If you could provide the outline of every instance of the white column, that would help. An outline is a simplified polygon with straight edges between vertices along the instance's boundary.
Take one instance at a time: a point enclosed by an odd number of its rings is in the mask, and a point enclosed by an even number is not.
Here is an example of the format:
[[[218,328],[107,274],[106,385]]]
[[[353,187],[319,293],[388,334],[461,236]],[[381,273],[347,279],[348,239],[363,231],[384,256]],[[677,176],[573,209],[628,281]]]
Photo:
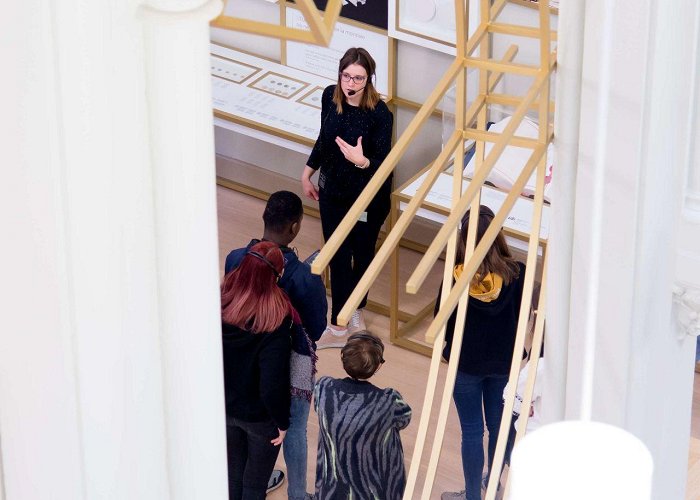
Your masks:
[[[171,498],[187,500],[197,498],[227,498],[226,452],[221,341],[214,149],[209,66],[209,22],[222,8],[220,0],[201,1],[150,0],[142,8],[146,49],[147,93],[155,201],[155,225],[165,412],[168,453],[168,470]]]
[[[586,1],[578,174],[577,178],[571,289],[571,306],[566,417],[610,423],[630,431],[644,442],[654,458],[653,499],[682,498],[685,484],[693,378],[692,363],[693,343],[690,338],[679,338],[678,326],[672,315],[675,249],[682,198],[682,164],[688,149],[690,116],[691,50],[698,4],[691,0],[675,2],[673,6],[649,0],[624,0],[616,2],[590,0]]]
[[[585,2],[579,1],[562,3],[559,13],[558,28],[558,60],[556,76],[555,144],[557,153],[557,162],[552,191],[551,227],[548,248],[549,261],[547,311],[547,338],[545,349],[548,360],[543,375],[543,391],[549,396],[542,403],[544,423],[563,419],[566,397],[566,385],[561,382],[565,379],[569,337],[569,319],[571,284],[571,265],[574,227],[573,220],[578,160],[582,60],[583,56],[583,37]]]
[[[10,50],[2,50],[3,90],[0,94],[0,136],[3,142],[2,179],[0,183],[0,224],[3,236],[0,263],[0,422],[4,490],[8,499],[67,498],[168,498],[166,450],[156,285],[152,187],[146,128],[141,27],[135,18],[133,4],[87,0],[30,0],[14,4],[0,16],[0,30]]]
[[[2,74],[0,98],[0,140],[2,144],[0,195],[0,346],[0,439],[2,490],[8,500],[105,498],[109,499],[226,498],[226,459],[219,317],[211,105],[209,98],[207,30],[217,4],[201,8],[181,2],[166,2],[185,8],[183,13],[147,17],[148,58],[144,53],[144,21],[134,3],[97,0],[27,0],[2,11],[0,31],[10,50],[0,50]],[[178,75],[160,79],[160,61]]]

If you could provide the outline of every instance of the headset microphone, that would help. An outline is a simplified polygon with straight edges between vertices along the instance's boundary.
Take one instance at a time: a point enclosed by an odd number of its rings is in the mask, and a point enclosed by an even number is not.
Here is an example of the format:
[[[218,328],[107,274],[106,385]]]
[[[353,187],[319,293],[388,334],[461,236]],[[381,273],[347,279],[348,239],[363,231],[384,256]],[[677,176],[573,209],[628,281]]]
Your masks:
[[[362,88],[355,90],[352,89],[347,92],[349,96],[353,96],[354,95],[358,92],[364,89],[367,86],[363,86]]]

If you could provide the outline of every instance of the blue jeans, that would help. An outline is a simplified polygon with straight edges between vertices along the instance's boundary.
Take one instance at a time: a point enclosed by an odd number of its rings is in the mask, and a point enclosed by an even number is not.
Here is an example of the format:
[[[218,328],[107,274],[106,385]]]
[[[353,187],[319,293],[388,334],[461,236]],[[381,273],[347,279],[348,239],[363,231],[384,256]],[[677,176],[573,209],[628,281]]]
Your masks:
[[[488,461],[490,470],[495,450],[501,421],[503,406],[502,402],[503,392],[508,380],[508,375],[495,375],[479,376],[471,375],[458,371],[453,396],[459,417],[462,434],[462,458],[467,500],[481,500],[481,484],[484,462],[483,436],[484,432],[484,415],[489,433],[488,448]]]
[[[290,424],[283,443],[283,452],[287,470],[288,487],[287,492],[289,500],[304,500],[306,496],[307,450],[307,425],[310,408],[310,402],[301,397],[292,396],[290,410]]]

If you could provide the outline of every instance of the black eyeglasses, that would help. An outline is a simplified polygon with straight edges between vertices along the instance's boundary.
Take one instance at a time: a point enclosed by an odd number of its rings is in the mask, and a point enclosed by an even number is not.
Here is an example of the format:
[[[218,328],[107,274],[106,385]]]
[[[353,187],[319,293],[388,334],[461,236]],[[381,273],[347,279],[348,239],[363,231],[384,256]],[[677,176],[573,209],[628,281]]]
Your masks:
[[[340,74],[342,81],[347,82],[351,80],[356,84],[361,84],[366,80],[366,76],[353,76],[347,73],[344,72],[340,73]]]

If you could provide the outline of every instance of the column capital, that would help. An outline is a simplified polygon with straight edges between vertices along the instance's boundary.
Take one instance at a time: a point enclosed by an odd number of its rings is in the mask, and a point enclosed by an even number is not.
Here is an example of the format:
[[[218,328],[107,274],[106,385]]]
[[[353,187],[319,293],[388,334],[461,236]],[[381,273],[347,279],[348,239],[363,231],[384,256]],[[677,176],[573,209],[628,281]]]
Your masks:
[[[687,335],[692,336],[700,336],[700,288],[688,285],[684,283],[676,282],[673,287],[673,307],[675,319],[680,328],[679,333],[679,338],[683,338]]]
[[[220,14],[223,8],[223,4],[221,0],[144,0],[140,7],[141,13],[147,16],[162,17],[190,17],[199,18],[200,16],[204,17],[208,20],[215,18]]]

